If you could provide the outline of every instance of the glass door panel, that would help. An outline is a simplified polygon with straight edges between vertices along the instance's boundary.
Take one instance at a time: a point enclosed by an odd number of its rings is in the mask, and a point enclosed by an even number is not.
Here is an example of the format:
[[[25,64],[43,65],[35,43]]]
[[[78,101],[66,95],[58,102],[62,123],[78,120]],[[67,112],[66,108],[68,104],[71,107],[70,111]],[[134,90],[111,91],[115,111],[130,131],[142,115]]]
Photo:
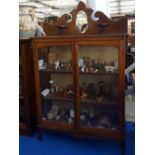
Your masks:
[[[66,46],[58,45],[60,46],[55,46],[51,47],[43,48],[38,49],[38,61],[40,85],[41,106],[42,110],[42,120],[46,120],[57,123],[57,122],[61,122],[71,124],[75,123],[74,122],[75,115],[74,112],[74,92],[73,79],[72,58],[72,46]]]
[[[119,68],[118,67],[118,49],[116,48],[99,45],[80,45],[79,48],[78,58],[79,76],[80,103],[80,126],[83,128],[92,128],[113,130],[117,130],[119,126],[119,112],[118,114],[119,106],[119,93],[118,82],[119,78],[118,73]]]

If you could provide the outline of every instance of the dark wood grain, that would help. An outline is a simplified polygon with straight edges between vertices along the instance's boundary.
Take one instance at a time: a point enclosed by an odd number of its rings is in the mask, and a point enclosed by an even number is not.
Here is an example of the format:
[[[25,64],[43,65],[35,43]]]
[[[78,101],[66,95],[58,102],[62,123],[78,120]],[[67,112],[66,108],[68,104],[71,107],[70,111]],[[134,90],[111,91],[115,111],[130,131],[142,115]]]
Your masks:
[[[115,21],[110,19],[103,13],[99,11],[95,12],[94,16],[99,20],[95,21],[94,21],[91,16],[94,11],[90,8],[87,8],[85,4],[82,2],[80,2],[77,7],[77,8],[71,11],[70,13],[72,17],[72,18],[71,22],[67,22],[68,16],[67,14],[63,15],[62,17],[58,19],[57,23],[52,24],[46,23],[44,23],[43,27],[47,36],[58,35],[76,35],[101,34],[114,34],[123,33],[127,33],[127,19],[126,17],[122,18],[119,20]],[[82,34],[77,30],[76,25],[76,21],[77,13],[82,10],[86,13],[88,21],[88,27],[85,33]]]
[[[21,58],[21,62],[22,72],[19,73],[20,77],[22,74],[23,82],[23,95],[19,94],[19,101],[23,100],[24,104],[25,112],[25,122],[24,127],[22,123],[21,122],[19,127],[20,129],[20,133],[22,134],[31,135],[34,130],[36,123],[36,113],[35,99],[34,82],[34,76],[33,63],[32,46],[30,38],[25,40],[20,40],[19,43],[19,54]]]
[[[62,96],[58,97],[60,96],[56,96],[51,94],[49,95],[41,98],[46,99],[57,101],[71,102],[74,102],[74,98],[60,97]]]

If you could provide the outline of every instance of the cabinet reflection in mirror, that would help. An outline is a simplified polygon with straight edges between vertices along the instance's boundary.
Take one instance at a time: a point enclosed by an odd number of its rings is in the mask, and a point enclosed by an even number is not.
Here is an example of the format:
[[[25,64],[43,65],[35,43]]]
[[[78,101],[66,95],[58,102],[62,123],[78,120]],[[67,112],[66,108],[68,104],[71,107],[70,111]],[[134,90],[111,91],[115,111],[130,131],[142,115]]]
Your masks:
[[[76,26],[77,30],[81,33],[85,33],[87,31],[88,25],[88,21],[86,13],[84,11],[80,11],[77,13],[76,22]]]

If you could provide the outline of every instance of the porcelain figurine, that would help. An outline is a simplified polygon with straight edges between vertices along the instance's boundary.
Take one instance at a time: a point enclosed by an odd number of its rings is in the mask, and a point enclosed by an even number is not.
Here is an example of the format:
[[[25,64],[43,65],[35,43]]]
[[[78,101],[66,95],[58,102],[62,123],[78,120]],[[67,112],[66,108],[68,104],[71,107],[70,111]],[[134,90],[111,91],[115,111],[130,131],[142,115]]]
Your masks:
[[[60,62],[61,61],[57,60],[55,62],[55,70],[60,70]]]

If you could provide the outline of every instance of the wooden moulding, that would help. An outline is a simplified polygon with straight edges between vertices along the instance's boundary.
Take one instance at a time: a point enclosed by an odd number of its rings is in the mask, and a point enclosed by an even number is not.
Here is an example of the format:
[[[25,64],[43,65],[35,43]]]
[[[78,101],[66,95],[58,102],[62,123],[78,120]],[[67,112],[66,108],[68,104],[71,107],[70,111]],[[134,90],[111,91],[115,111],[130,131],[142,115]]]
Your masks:
[[[103,13],[99,11],[95,12],[94,15],[94,17],[98,20],[93,20],[92,17],[92,13],[95,11],[90,8],[87,8],[85,4],[84,3],[80,1],[77,7],[78,8],[76,8],[70,12],[71,18],[72,16],[71,21],[68,21],[69,14],[65,14],[59,18],[57,22],[52,24],[46,22],[43,24],[43,28],[47,36],[60,35],[94,35],[101,34],[99,35],[106,34],[127,34],[127,18],[125,17],[117,21],[112,20],[109,18]],[[84,11],[86,14],[87,15],[88,27],[85,33],[80,33],[77,28],[76,25],[76,18],[79,11]]]

